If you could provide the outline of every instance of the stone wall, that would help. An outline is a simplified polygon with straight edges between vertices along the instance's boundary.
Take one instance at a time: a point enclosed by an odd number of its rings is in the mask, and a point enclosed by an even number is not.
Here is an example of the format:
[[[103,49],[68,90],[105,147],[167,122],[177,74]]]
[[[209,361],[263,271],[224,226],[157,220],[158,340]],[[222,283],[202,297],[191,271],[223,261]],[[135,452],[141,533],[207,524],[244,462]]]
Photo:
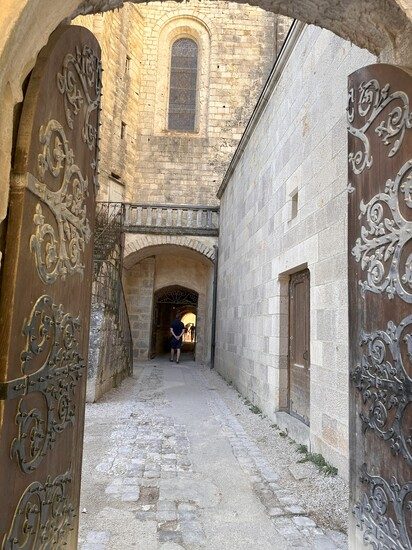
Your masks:
[[[287,407],[288,301],[288,275],[307,266],[310,271],[310,348],[311,374],[310,441],[314,450],[321,453],[338,468],[343,476],[348,475],[348,319],[346,222],[347,152],[346,121],[347,75],[360,67],[375,61],[373,56],[330,33],[309,25],[304,30],[281,74],[264,110],[229,180],[221,201],[221,230],[219,242],[219,260],[216,367],[227,379],[231,379],[243,394],[279,423],[283,417],[276,412]]]
[[[133,341],[133,355],[135,360],[142,361],[149,359],[149,354],[152,325],[152,315],[155,272],[155,257],[144,258],[130,269],[124,271],[124,284]]]
[[[127,4],[120,10],[92,16],[82,16],[75,19],[72,23],[89,28],[95,35],[101,45],[102,51],[103,82],[100,142],[100,174],[99,179],[100,189],[99,200],[123,201],[126,195],[125,182],[132,186],[134,179],[138,155],[136,137],[136,129],[138,125],[139,97],[141,82],[144,30],[144,20],[137,5]],[[122,122],[128,121],[122,137]]]
[[[124,200],[131,202],[196,204],[217,204],[215,194],[274,61],[276,53],[290,25],[290,20],[251,6],[219,1],[211,3],[192,0],[184,4],[173,2],[153,2],[139,5],[127,4],[120,10],[99,15],[77,17],[74,22],[88,27],[95,33],[102,46],[103,80],[103,103],[101,137],[100,196],[101,200]],[[186,133],[167,130],[167,109],[169,93],[169,64],[171,43],[181,36],[192,37],[199,45],[197,116],[196,132]]]
[[[92,303],[91,311],[89,352],[87,370],[87,379],[86,402],[95,402],[105,393],[114,387],[118,386],[123,379],[130,375],[131,366],[125,349],[123,335],[120,328],[118,316],[113,312],[109,310],[101,303]]]

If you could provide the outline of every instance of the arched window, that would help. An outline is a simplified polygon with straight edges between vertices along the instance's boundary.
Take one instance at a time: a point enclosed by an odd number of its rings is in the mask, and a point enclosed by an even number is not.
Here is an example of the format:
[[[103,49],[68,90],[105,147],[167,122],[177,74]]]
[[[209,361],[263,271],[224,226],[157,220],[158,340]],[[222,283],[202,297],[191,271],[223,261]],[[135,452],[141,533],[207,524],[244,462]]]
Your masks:
[[[195,132],[197,93],[197,77],[198,55],[198,47],[196,42],[189,38],[180,38],[173,43],[171,51],[170,85],[169,94],[168,129],[186,132]]]

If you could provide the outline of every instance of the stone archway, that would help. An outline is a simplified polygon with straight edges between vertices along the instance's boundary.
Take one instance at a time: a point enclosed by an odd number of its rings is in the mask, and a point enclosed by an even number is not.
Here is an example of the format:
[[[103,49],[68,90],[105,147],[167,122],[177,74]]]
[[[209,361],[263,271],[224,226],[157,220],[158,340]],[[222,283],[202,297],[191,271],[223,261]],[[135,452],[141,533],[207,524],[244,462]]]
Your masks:
[[[170,348],[170,333],[169,326],[177,314],[181,320],[184,314],[191,313],[197,315],[199,297],[198,293],[187,288],[176,285],[159,288],[154,294],[153,315],[150,356],[154,357],[168,352]],[[191,353],[190,357],[195,357],[195,345],[188,345],[183,337],[182,353],[189,352]]]
[[[8,204],[10,164],[12,145],[14,106],[22,100],[22,84],[34,65],[37,54],[55,28],[64,20],[69,20],[78,15],[103,12],[124,6],[124,0],[68,0],[63,3],[58,3],[53,0],[43,0],[39,3],[28,0],[4,0],[2,7],[2,19],[0,23],[0,100],[2,107],[2,132],[0,139],[0,222],[5,218]],[[323,27],[363,48],[380,55],[382,60],[399,64],[412,65],[412,8],[407,0],[319,0],[298,0],[291,2],[284,0],[254,0],[249,3],[271,11]],[[243,3],[247,0],[236,0]]]
[[[10,170],[10,155],[12,140],[13,110],[16,104],[22,97],[22,83],[33,66],[36,57],[41,47],[47,40],[50,34],[63,19],[81,13],[90,13],[108,10],[123,5],[121,1],[99,0],[81,3],[79,8],[79,0],[69,0],[62,6],[51,0],[43,0],[40,4],[27,0],[6,0],[3,6],[3,18],[0,29],[0,99],[3,107],[2,126],[3,130],[0,140],[0,170],[2,185],[0,189],[0,220],[4,219],[8,202],[8,177]],[[265,9],[294,17],[327,28],[360,46],[380,55],[382,59],[396,63],[411,64],[412,54],[412,36],[411,30],[412,8],[406,8],[406,1],[384,0],[342,0],[338,2],[331,0],[298,0],[292,3],[281,0],[254,0],[253,3]],[[195,246],[187,244],[181,246],[197,251]],[[204,251],[197,250],[206,256]]]
[[[163,288],[174,286],[183,287],[198,294],[197,313],[197,336],[196,359],[201,363],[209,363],[211,356],[211,333],[213,303],[214,249],[212,245],[214,238],[194,238],[182,236],[134,235],[128,234],[126,240],[124,264],[124,284],[134,346],[134,357],[136,361],[145,361],[150,358],[150,351],[152,347],[152,329],[156,292]]]
[[[149,235],[127,234],[124,249],[124,261],[123,265],[127,269],[148,254],[148,249],[152,247],[164,246],[168,246],[172,245],[187,248],[201,254],[214,263],[215,255],[214,245],[218,243],[216,238],[206,237],[194,238],[189,236],[169,235]]]

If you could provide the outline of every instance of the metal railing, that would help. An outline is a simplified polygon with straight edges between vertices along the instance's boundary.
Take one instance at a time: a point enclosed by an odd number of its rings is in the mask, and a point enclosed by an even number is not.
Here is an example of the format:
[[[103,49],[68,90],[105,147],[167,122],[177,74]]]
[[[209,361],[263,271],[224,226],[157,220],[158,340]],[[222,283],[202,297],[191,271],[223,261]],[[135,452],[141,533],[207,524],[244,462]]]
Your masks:
[[[124,228],[126,232],[136,232],[158,234],[179,234],[213,236],[218,236],[219,230],[219,207],[161,204],[134,204],[126,203],[124,206]]]
[[[96,206],[94,252],[94,272],[92,300],[92,306],[104,308],[104,312],[113,318],[115,323],[115,331],[113,341],[118,350],[116,355],[119,366],[123,365],[122,372],[132,373],[133,365],[133,348],[131,330],[121,278],[122,274],[124,205],[120,203],[99,202]]]
[[[121,337],[120,339],[124,361],[128,368],[129,374],[131,375],[133,371],[133,345],[130,322],[126,304],[125,296],[122,283],[120,287],[119,312],[118,319],[120,335]]]
[[[99,202],[96,204],[95,225],[94,248],[94,259],[103,261],[114,255],[113,251],[116,246],[121,247],[124,216],[124,205],[120,203]],[[117,254],[115,259],[120,261],[121,257]]]

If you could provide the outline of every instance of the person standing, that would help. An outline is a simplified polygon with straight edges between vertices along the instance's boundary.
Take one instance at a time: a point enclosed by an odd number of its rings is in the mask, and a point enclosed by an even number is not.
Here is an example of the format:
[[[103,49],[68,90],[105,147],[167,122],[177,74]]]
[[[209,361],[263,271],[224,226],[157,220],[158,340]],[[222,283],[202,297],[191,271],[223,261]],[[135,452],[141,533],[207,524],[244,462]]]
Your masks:
[[[171,354],[170,361],[173,362],[174,360],[174,353],[176,349],[176,363],[179,363],[180,356],[183,336],[185,329],[184,324],[181,322],[179,313],[178,315],[177,313],[175,318],[171,325],[170,330],[172,336],[171,341]]]

